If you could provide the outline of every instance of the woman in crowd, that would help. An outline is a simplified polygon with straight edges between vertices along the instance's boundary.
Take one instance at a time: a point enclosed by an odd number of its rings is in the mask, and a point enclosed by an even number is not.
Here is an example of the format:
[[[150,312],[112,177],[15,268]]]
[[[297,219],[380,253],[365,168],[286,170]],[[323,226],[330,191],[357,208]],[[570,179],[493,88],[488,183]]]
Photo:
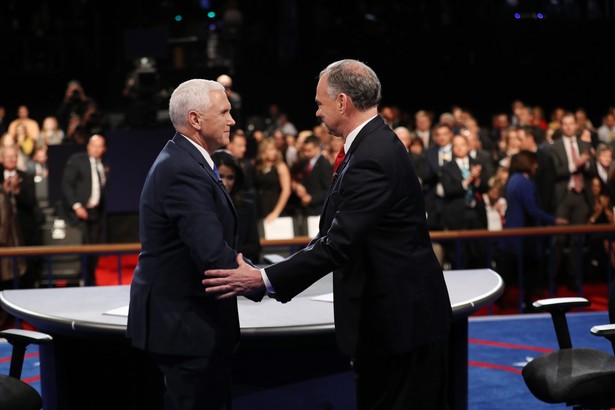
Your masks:
[[[260,261],[261,247],[257,224],[257,219],[256,204],[243,196],[242,186],[244,179],[244,173],[233,155],[225,151],[216,151],[211,156],[213,161],[217,168],[222,182],[232,198],[236,211],[238,219],[238,228],[237,251],[241,253],[257,265]]]
[[[504,221],[504,229],[566,224],[567,220],[547,213],[539,206],[535,184],[531,179],[538,167],[537,158],[534,152],[523,150],[512,156],[510,162],[510,175],[504,190],[504,196],[507,202],[507,206]],[[533,236],[521,237],[520,236],[502,238],[500,242],[501,262],[498,266],[502,275],[507,283],[514,283],[520,267],[522,274],[525,309],[529,308],[538,279],[544,274],[542,240]],[[520,260],[523,266],[517,266]]]
[[[278,217],[284,214],[291,192],[291,181],[290,170],[283,158],[280,150],[276,148],[275,139],[268,137],[261,141],[259,145],[256,161],[254,181],[257,194],[258,204],[258,217],[264,219],[265,223],[274,221]]]

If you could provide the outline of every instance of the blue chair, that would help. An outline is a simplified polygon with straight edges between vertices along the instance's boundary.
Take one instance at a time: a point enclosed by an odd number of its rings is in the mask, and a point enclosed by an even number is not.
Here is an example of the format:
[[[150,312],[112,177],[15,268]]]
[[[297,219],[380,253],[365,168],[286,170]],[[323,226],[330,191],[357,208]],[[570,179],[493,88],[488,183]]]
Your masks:
[[[52,337],[46,334],[34,331],[19,329],[9,329],[0,331],[0,338],[5,338],[12,346],[12,352],[10,366],[8,375],[0,375],[0,409],[23,410],[40,410],[42,407],[42,398],[36,389],[25,382],[21,380],[21,375],[27,346],[31,344],[37,344],[48,343],[52,341]]]
[[[589,306],[590,302],[586,298],[576,297],[561,297],[535,301],[533,305],[536,310],[550,313],[552,318],[559,346],[559,350],[542,355],[529,362],[522,370],[522,374],[525,384],[533,395],[541,401],[549,403],[562,403],[576,410],[589,409],[609,409],[615,406],[615,356],[611,353],[596,349],[572,347],[566,315],[571,309]],[[603,325],[591,327],[592,334],[609,339],[613,345],[615,354],[615,325]],[[611,304],[615,304],[615,298],[609,297],[609,308],[611,311]],[[609,321],[613,322],[612,315]]]

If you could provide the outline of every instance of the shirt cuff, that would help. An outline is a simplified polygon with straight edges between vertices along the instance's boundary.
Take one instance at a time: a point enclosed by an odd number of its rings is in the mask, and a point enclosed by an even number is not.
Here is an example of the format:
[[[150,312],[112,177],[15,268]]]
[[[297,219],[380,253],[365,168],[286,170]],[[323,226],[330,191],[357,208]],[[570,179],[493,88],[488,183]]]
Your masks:
[[[72,209],[75,210],[82,207],[82,204],[78,202],[74,204],[73,203]]]
[[[275,294],[275,290],[272,285],[265,271],[265,267],[260,269],[262,279],[266,287],[267,295],[271,296]]]

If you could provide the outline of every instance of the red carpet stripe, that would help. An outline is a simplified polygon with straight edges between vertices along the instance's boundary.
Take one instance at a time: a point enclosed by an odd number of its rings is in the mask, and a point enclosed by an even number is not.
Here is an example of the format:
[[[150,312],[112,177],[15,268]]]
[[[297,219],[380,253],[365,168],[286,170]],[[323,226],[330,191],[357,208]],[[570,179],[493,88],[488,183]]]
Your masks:
[[[470,339],[467,341],[471,344],[473,344],[502,347],[505,348],[526,350],[535,351],[544,353],[548,353],[553,351],[553,349],[533,346],[515,344],[511,343],[498,342],[485,340],[474,339]]]
[[[472,361],[468,361],[469,366],[493,369],[506,371],[517,374],[521,374],[521,370],[510,366],[496,365],[496,364],[480,362]]]
[[[25,355],[25,359],[27,359],[40,356],[38,352],[34,353],[28,353]],[[12,357],[1,357],[0,359],[0,363],[5,363],[10,362],[11,358]]]
[[[22,380],[27,383],[29,384],[40,381],[40,374],[39,376],[35,376],[27,378],[23,378]]]

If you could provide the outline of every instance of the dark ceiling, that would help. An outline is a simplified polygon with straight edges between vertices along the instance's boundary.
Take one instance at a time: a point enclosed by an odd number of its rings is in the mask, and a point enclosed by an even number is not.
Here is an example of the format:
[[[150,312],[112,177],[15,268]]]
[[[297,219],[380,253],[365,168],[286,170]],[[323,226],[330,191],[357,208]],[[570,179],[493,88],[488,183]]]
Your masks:
[[[615,102],[611,58],[615,26],[613,22],[613,0],[576,1],[572,0],[527,1],[523,0],[463,0],[373,1],[287,0],[202,1],[143,0],[119,2],[99,0],[41,1],[5,0],[0,3],[0,32],[2,37],[0,101],[9,111],[23,102],[39,117],[58,106],[68,79],[79,78],[88,92],[107,110],[122,110],[122,88],[138,56],[154,57],[162,87],[171,87],[189,77],[213,77],[225,71],[235,78],[235,89],[243,94],[248,113],[263,114],[269,102],[279,103],[301,127],[313,121],[313,90],[319,70],[334,59],[352,57],[368,62],[381,77],[385,102],[394,103],[411,112],[424,108],[438,113],[455,104],[465,106],[485,121],[490,113],[507,107],[517,98],[543,106],[547,111],[558,104],[574,109],[583,105],[595,119]],[[241,21],[232,18],[238,14],[224,12],[233,8],[239,12]]]

